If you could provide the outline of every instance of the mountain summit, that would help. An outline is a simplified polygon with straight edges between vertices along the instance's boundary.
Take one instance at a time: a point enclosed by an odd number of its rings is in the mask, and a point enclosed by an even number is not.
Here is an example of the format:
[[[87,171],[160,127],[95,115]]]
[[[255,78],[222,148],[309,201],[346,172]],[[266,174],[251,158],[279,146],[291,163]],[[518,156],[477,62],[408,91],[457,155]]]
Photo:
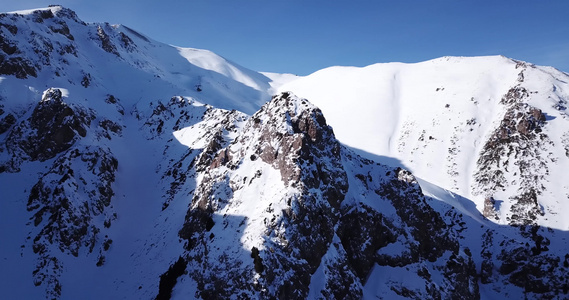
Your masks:
[[[568,187],[561,181],[569,163],[569,138],[566,107],[569,96],[569,75],[548,67],[541,67],[503,57],[447,57],[416,64],[379,64],[362,68],[334,67],[303,77],[250,71],[207,50],[183,48],[162,44],[125,26],[83,22],[70,9],[54,6],[41,9],[0,14],[0,235],[0,286],[6,298],[213,299],[475,299],[566,298],[569,288],[567,228]]]

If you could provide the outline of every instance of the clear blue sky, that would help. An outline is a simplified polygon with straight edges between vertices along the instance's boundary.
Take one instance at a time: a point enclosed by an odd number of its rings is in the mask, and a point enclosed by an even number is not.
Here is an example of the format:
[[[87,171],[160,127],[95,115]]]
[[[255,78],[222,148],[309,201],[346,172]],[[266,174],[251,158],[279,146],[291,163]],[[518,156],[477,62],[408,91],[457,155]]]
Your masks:
[[[254,70],[306,75],[323,68],[336,65],[363,66],[379,62],[417,62],[448,55],[458,56],[503,55],[541,65],[550,65],[569,73],[569,0],[525,0],[512,1],[508,0],[403,1],[357,0],[348,1],[298,0],[164,0],[160,1],[134,0],[23,0],[15,1],[1,0],[0,11],[9,11],[42,7],[55,3],[75,10],[81,19],[87,22],[104,22],[124,24],[160,41],[178,46],[208,49],[237,63]]]

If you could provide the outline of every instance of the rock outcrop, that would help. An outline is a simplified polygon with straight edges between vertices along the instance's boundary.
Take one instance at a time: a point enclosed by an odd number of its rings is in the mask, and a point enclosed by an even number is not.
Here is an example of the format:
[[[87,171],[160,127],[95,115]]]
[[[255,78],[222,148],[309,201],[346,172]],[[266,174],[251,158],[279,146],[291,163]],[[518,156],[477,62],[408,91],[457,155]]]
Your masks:
[[[416,290],[413,294],[427,296],[435,292],[449,296],[453,294],[437,286],[449,287],[464,296],[479,297],[472,260],[459,250],[456,234],[449,234],[449,229],[437,212],[429,207],[412,175],[408,171],[391,169],[360,158],[339,144],[320,111],[306,100],[284,92],[275,97],[250,118],[227,147],[218,149],[211,162],[195,170],[203,170],[192,176],[198,180],[184,224],[178,235],[186,241],[187,274],[198,283],[198,294],[202,297],[240,295],[255,297],[288,299],[305,298],[311,293],[321,298],[338,297],[358,299],[375,264],[401,267],[438,261],[445,270],[444,253],[454,253],[453,264],[446,272],[444,282],[425,281],[435,290]],[[228,246],[226,240],[219,240],[218,236],[226,236],[228,231],[242,236],[236,246]],[[400,241],[402,254],[381,254],[381,249]],[[235,212],[248,213],[244,208],[254,204],[259,214],[242,216],[238,225],[235,220]],[[325,278],[323,285],[316,290],[310,291],[312,276],[316,273]],[[369,200],[389,205],[394,213],[386,213],[366,204]],[[239,252],[251,248],[253,260],[244,256],[226,254]],[[248,198],[249,190],[261,192],[256,200]],[[353,168],[367,170],[367,176],[353,174]],[[362,181],[366,188],[349,185],[350,181]],[[269,181],[277,175],[278,183]],[[263,186],[263,182],[270,183],[273,187]]]

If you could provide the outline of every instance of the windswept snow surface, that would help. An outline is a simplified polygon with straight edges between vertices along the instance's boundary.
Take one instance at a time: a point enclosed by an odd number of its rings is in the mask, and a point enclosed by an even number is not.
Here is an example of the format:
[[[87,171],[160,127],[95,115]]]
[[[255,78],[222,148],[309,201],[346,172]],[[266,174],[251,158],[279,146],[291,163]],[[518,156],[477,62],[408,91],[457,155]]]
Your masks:
[[[486,104],[476,105],[475,101],[484,101],[496,106],[498,101],[515,81],[519,72],[514,68],[515,62],[499,57],[462,58],[456,57],[448,57],[415,64],[392,63],[371,65],[363,68],[349,67],[333,67],[321,70],[308,76],[281,86],[278,90],[285,91],[289,90],[302,97],[309,99],[322,109],[327,119],[333,127],[338,138],[346,145],[377,155],[401,158],[419,175],[423,165],[428,170],[445,163],[445,156],[428,145],[426,149],[417,149],[437,154],[431,156],[427,164],[413,164],[413,159],[409,157],[417,152],[412,150],[418,145],[411,145],[404,139],[412,132],[412,128],[425,128],[426,134],[425,139],[437,140],[441,143],[449,142],[449,136],[441,135],[446,131],[452,131],[448,124],[450,119],[456,122],[494,111]],[[471,140],[464,144],[473,144]],[[481,122],[489,127],[487,122]]]

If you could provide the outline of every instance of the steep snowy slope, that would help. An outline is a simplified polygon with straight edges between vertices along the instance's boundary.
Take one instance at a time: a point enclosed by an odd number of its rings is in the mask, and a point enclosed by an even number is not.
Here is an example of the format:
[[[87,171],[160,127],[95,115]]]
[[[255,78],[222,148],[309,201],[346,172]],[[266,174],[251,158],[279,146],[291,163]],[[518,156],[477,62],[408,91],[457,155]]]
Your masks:
[[[569,122],[565,105],[569,99],[569,76],[552,68],[536,66],[497,56],[493,57],[446,57],[415,64],[377,64],[363,68],[341,67],[328,68],[281,86],[280,91],[290,91],[313,102],[320,107],[333,127],[340,141],[359,150],[366,156],[383,162],[407,167],[419,177],[474,201],[479,211],[483,212],[485,198],[492,197],[503,204],[497,215],[501,224],[508,224],[512,216],[511,197],[535,184],[537,199],[545,215],[537,223],[564,231],[569,228],[569,223],[559,212],[568,211],[567,187],[558,180],[569,166],[569,160],[566,153]],[[497,138],[508,145],[502,150],[489,151],[491,142]],[[496,132],[509,119],[514,122],[504,135],[497,137]],[[487,160],[491,155],[504,159],[507,163],[499,162],[492,166]],[[484,178],[496,181],[493,176],[502,171],[502,182],[493,185]],[[530,174],[538,176],[537,183],[520,177]],[[506,149],[527,148],[523,153]],[[531,165],[521,171],[523,164]],[[532,138],[533,129],[538,136]],[[516,140],[516,135],[523,139]]]
[[[113,90],[116,97],[132,103],[163,98],[165,94],[191,96],[221,108],[238,109],[245,112],[252,113],[271,97],[267,93],[270,80],[263,75],[246,69],[230,62],[207,50],[174,47],[157,42],[125,26],[106,24],[87,24],[78,19],[73,11],[57,6],[44,9],[2,14],[1,22],[2,37],[1,46],[4,52],[0,66],[0,74],[13,75],[20,80],[14,80],[10,77],[4,78],[3,95],[29,94],[21,101],[27,104],[46,88],[47,82],[51,86],[65,86],[74,97],[87,98]]]

